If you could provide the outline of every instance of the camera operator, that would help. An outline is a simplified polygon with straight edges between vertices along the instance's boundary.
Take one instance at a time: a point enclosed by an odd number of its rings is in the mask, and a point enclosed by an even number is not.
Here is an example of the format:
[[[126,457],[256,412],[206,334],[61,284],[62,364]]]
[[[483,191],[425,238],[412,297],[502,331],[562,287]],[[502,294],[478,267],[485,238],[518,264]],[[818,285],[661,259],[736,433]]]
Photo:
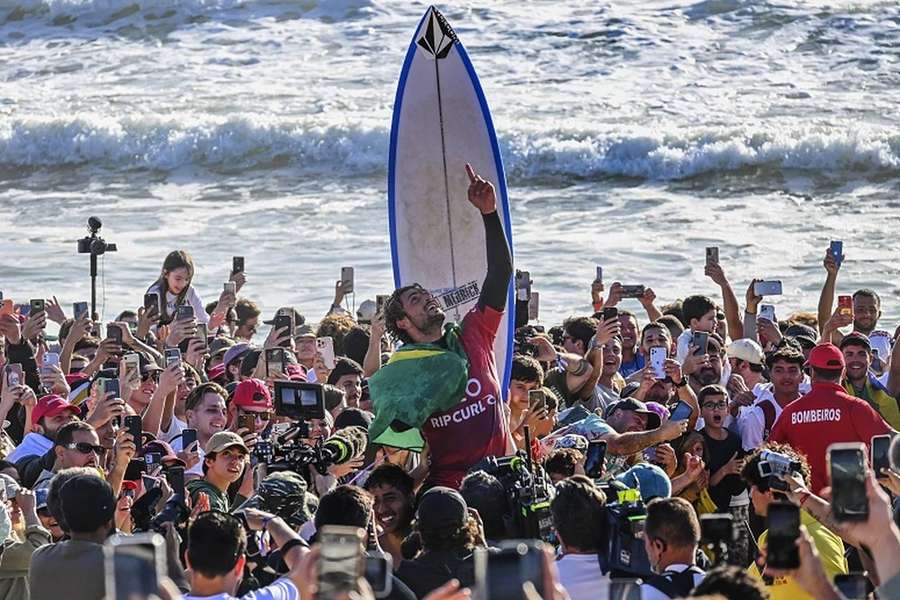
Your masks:
[[[750,487],[751,498],[755,513],[762,517],[766,517],[771,504],[784,495],[773,489],[771,477],[762,477],[759,464],[763,462],[762,453],[766,451],[778,453],[801,465],[799,471],[792,474],[807,484],[810,477],[810,468],[804,456],[786,445],[769,442],[749,456],[742,469],[741,475]],[[813,540],[829,578],[848,572],[847,562],[844,556],[844,545],[841,539],[807,512],[801,503],[801,525],[806,528]],[[792,577],[776,577],[767,587],[773,600],[812,600]],[[754,562],[747,570],[754,576],[760,578],[767,573]],[[769,533],[765,531],[759,536],[758,547],[764,548]]]
[[[551,502],[551,513],[563,556],[557,561],[560,582],[568,592],[572,600],[605,600],[610,579],[601,572],[598,554],[602,549],[606,518],[606,495],[585,476],[575,476],[557,483],[556,496]]]
[[[247,535],[238,518],[218,511],[210,511],[200,515],[189,528],[186,561],[190,578],[190,592],[183,600],[201,600],[205,599],[232,600],[243,576],[246,559]],[[270,585],[252,592],[242,598],[248,600],[300,600],[300,590],[304,583],[304,575],[301,571],[302,559],[308,551],[307,546],[291,528],[279,517],[252,509],[246,509],[243,514],[251,531],[268,533],[281,550],[283,559],[290,570],[287,574]]]
[[[199,501],[200,493],[204,493],[208,496],[210,509],[228,513],[232,506],[237,506],[247,499],[240,492],[233,502],[229,501],[228,494],[229,486],[245,476],[245,468],[252,485],[252,476],[247,465],[250,452],[240,435],[229,431],[221,431],[212,436],[206,446],[202,469],[204,474],[203,478],[190,481],[186,487],[194,505]]]
[[[378,539],[379,545],[390,554],[395,565],[399,565],[402,559],[401,547],[403,540],[411,533],[411,525],[414,514],[414,480],[402,467],[389,463],[384,463],[374,469],[366,481],[364,487],[374,498],[374,515],[377,523],[381,529],[381,534]]]
[[[505,539],[519,537],[512,532],[514,528],[512,515],[509,514],[509,502],[505,488],[498,478],[482,470],[477,470],[468,474],[463,481],[460,489],[460,493],[469,507],[476,510],[482,521],[487,545],[492,546]]]
[[[647,516],[645,524],[644,544],[652,569],[657,575],[642,586],[641,600],[663,600],[685,596],[704,579],[705,573],[695,563],[701,533],[699,521],[692,505],[682,498],[666,498],[651,501],[647,506]]]

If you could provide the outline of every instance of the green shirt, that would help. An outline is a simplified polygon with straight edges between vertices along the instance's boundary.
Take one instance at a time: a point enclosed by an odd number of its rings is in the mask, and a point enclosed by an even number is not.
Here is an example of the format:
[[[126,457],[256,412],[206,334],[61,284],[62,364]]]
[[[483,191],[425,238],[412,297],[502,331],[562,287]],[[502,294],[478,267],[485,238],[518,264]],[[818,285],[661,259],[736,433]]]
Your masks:
[[[223,491],[204,479],[196,479],[187,483],[186,488],[191,497],[192,505],[195,506],[200,492],[204,492],[208,495],[209,499],[210,510],[215,510],[223,512],[230,512],[230,503],[227,495],[227,491]]]

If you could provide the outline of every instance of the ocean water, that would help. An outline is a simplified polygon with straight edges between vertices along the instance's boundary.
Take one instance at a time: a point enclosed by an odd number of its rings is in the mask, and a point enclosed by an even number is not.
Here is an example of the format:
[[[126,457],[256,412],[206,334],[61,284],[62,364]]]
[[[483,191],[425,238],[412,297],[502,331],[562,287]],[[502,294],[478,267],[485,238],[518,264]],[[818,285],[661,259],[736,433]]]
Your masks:
[[[662,303],[694,292],[718,292],[703,274],[704,246],[715,245],[741,299],[751,277],[782,278],[786,294],[776,302],[779,315],[815,307],[824,272],[821,262],[830,239],[843,239],[846,256],[838,291],[870,286],[881,292],[888,324],[900,319],[900,246],[895,235],[900,194],[900,6],[895,2],[717,0],[539,1],[490,0],[439,5],[470,54],[492,109],[508,174],[517,267],[531,272],[545,323],[589,310],[589,286],[598,263],[608,280],[651,285]],[[426,3],[358,0],[0,0],[0,290],[18,300],[54,293],[66,304],[89,297],[88,259],[75,251],[89,215],[103,219],[102,234],[120,249],[104,258],[101,291],[105,319],[137,305],[170,249],[186,248],[197,262],[196,286],[205,299],[214,299],[229,271],[231,255],[246,255],[249,295],[267,312],[292,304],[314,321],[326,311],[341,265],[356,266],[356,303],[392,289],[386,208],[386,163],[392,105],[403,56]]]

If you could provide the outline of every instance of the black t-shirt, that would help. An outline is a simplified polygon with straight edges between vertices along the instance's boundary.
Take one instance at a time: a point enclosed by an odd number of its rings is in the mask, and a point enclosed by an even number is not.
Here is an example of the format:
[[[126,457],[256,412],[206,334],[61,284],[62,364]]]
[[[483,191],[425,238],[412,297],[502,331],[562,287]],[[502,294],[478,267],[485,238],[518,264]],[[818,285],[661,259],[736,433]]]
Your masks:
[[[734,432],[727,430],[727,437],[721,441],[710,437],[705,429],[701,431],[706,443],[710,458],[709,470],[710,476],[714,474],[736,454],[739,459],[746,455],[742,447],[741,438]],[[745,490],[746,486],[739,474],[732,474],[723,478],[718,485],[709,487],[709,492],[720,512],[728,512],[732,496],[738,495]]]
[[[419,598],[423,598],[429,593],[454,578],[460,581],[462,587],[472,587],[474,583],[474,556],[469,549],[430,551],[421,554],[413,560],[403,560],[395,574]]]

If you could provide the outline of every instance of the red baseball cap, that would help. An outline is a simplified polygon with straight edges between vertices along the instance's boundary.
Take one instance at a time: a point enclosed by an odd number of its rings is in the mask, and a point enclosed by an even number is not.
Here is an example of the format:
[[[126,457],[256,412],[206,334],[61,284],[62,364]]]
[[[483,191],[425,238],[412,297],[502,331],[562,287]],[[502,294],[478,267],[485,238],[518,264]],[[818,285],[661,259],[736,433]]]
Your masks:
[[[830,343],[816,345],[811,351],[807,363],[810,367],[826,370],[836,371],[841,370],[845,367],[845,363],[843,355],[840,349],[836,346]]]
[[[32,425],[37,425],[42,418],[56,416],[65,411],[70,411],[76,415],[80,415],[80,409],[57,394],[52,394],[41,397],[38,401],[32,412]]]
[[[301,365],[295,364],[286,364],[285,367],[285,371],[288,376],[290,380],[294,381],[307,382],[307,376],[306,371]]]
[[[235,389],[232,402],[234,406],[244,408],[262,408],[272,410],[273,406],[271,395],[265,383],[258,379],[249,379],[239,383]]]
[[[225,363],[220,363],[207,370],[208,379],[211,381],[215,380],[225,375]]]

